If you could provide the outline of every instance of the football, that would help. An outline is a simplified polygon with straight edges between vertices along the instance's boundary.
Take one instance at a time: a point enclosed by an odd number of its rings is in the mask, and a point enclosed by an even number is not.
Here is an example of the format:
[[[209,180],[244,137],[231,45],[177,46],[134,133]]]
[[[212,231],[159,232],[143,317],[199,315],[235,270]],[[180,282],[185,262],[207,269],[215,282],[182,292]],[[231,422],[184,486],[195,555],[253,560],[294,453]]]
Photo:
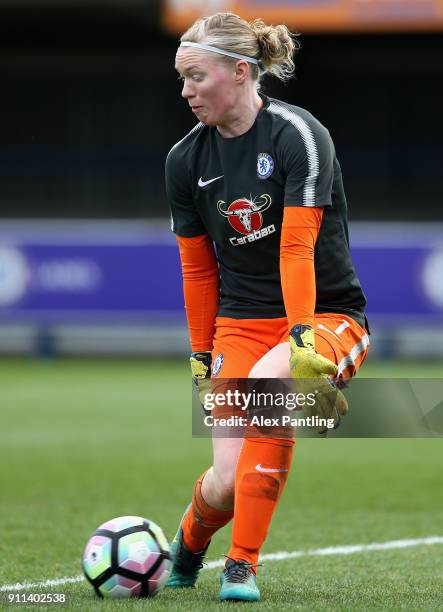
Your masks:
[[[123,516],[108,521],[99,526],[88,541],[84,550],[82,563],[84,574],[98,596],[104,598],[153,597],[163,588],[169,576],[172,565],[169,544],[161,528],[154,522],[138,516]]]

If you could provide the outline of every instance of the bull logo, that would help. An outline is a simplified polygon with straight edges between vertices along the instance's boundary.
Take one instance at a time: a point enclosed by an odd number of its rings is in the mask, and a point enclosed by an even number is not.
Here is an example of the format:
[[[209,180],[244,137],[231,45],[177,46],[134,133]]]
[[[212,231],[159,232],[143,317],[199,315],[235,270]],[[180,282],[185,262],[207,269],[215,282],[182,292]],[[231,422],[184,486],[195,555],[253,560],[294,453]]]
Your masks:
[[[223,211],[222,206],[227,203],[222,200],[218,201],[217,206],[219,213],[223,216],[227,218],[232,228],[238,232],[245,235],[258,230],[262,227],[263,221],[262,213],[270,207],[272,200],[268,194],[264,194],[259,197],[261,201],[257,202],[244,198],[238,199],[233,202]]]

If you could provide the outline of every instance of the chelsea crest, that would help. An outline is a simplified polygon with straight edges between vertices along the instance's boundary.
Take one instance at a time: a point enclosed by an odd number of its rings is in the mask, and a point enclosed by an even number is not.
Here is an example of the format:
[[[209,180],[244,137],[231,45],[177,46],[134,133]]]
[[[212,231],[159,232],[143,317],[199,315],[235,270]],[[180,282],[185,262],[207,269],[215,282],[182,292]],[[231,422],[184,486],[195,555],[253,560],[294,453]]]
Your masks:
[[[258,178],[263,179],[267,179],[272,173],[274,169],[274,162],[272,158],[269,154],[265,153],[259,153],[257,161],[257,174]]]

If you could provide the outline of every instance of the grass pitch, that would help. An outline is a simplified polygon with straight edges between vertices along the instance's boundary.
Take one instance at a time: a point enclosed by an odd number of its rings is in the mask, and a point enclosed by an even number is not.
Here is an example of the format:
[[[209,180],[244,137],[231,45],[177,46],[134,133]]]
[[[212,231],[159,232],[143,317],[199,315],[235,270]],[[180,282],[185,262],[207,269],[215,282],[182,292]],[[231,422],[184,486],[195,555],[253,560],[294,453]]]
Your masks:
[[[190,438],[190,383],[186,362],[125,361],[0,361],[0,474],[1,492],[0,585],[41,581],[81,574],[80,559],[85,542],[99,524],[117,515],[138,514],[157,521],[171,539],[184,506],[188,502],[194,480],[210,462],[210,441]],[[299,439],[293,467],[286,491],[275,515],[263,553],[309,549],[443,535],[443,439]],[[442,609],[442,544],[402,549],[266,562],[258,574],[263,600],[255,607],[264,609],[347,610]],[[115,609],[190,610],[227,609],[239,606],[218,603],[218,570],[204,570],[197,588],[189,592],[164,591],[152,601],[99,601],[85,582],[20,592],[67,592],[69,601],[65,609],[88,610]],[[442,364],[390,364],[369,362],[361,371],[365,376],[442,376]],[[221,558],[229,549],[229,527],[215,536],[208,556],[210,560]],[[6,604],[2,593],[4,608],[22,607]]]

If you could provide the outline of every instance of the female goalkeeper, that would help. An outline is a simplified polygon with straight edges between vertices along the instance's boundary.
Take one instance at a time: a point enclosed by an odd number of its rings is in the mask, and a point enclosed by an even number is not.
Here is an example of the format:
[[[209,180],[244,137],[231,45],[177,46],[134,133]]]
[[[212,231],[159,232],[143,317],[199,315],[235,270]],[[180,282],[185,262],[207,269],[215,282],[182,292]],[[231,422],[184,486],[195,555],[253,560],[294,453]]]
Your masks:
[[[183,270],[185,303],[192,350],[191,365],[194,379],[203,389],[209,378],[316,377],[351,378],[364,360],[369,345],[364,312],[365,298],[354,270],[349,251],[346,202],[340,168],[329,131],[305,109],[260,94],[260,82],[265,73],[286,81],[294,72],[293,54],[297,43],[284,25],[270,26],[259,20],[249,23],[231,13],[219,13],[196,21],[181,38],[175,66],[183,83],[182,95],[199,122],[169,153],[166,164],[166,187]],[[242,438],[213,438],[213,464],[195,482],[192,500],[183,517],[173,544],[174,566],[168,587],[193,587],[214,532],[233,520],[232,540],[221,582],[220,600],[258,601],[260,595],[255,578],[258,557],[290,470],[294,439],[273,435]]]

